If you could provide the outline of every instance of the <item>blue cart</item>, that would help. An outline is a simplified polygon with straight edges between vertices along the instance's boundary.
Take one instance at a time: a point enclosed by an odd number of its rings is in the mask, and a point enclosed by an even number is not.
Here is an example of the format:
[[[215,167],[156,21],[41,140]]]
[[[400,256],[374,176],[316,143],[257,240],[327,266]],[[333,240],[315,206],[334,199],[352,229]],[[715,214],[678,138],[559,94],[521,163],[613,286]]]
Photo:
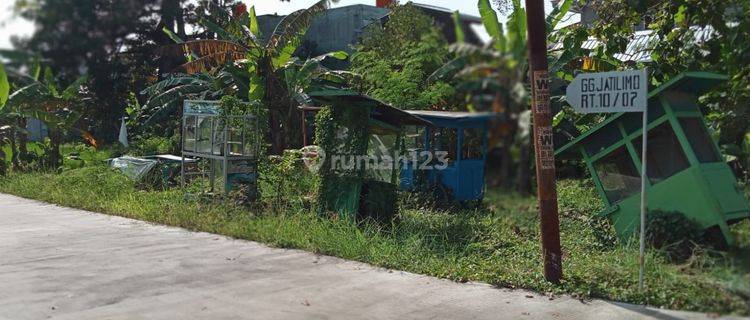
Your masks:
[[[402,165],[400,180],[400,189],[408,191],[427,191],[432,189],[437,196],[445,200],[458,202],[481,201],[484,195],[484,173],[487,151],[489,121],[497,115],[490,113],[479,113],[436,111],[407,111],[410,113],[433,123],[434,127],[411,127],[406,134],[407,156]]]

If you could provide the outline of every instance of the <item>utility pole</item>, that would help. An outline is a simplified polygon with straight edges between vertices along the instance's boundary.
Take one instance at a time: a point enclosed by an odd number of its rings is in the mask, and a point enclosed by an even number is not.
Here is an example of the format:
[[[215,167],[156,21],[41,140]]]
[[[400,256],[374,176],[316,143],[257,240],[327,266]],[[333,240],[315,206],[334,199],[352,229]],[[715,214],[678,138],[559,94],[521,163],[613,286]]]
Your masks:
[[[543,0],[525,0],[526,6],[528,47],[532,94],[532,106],[535,152],[536,160],[536,176],[538,189],[537,194],[539,203],[542,253],[544,264],[544,275],[547,280],[554,283],[558,283],[562,277],[562,268],[557,195],[551,109],[550,102],[548,67],[547,56],[546,25]]]

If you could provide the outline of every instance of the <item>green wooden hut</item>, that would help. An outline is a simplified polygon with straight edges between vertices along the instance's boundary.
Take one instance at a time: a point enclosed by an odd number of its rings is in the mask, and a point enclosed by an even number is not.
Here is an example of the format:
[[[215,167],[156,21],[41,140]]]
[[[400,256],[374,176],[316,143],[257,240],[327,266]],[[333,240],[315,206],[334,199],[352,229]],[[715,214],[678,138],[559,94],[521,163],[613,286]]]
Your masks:
[[[317,110],[316,120],[315,143],[324,153],[322,165],[320,169],[321,182],[318,194],[318,209],[321,213],[332,212],[346,219],[371,218],[380,221],[389,221],[396,213],[399,161],[403,146],[403,130],[405,126],[432,126],[431,122],[379,101],[352,91],[337,89],[314,91],[308,94],[316,104],[326,106]]]
[[[703,72],[685,72],[649,93],[648,112],[647,198],[649,211],[679,212],[705,229],[714,228],[722,233],[727,243],[734,242],[727,226],[749,216],[750,207],[729,166],[725,163],[717,145],[709,135],[697,98],[704,92],[728,78],[722,75]],[[640,187],[642,119],[642,113],[621,113],[613,115],[597,126],[557,150],[556,155],[560,157],[582,157],[606,208],[601,214],[611,219],[621,241],[625,241],[638,232],[640,211]]]

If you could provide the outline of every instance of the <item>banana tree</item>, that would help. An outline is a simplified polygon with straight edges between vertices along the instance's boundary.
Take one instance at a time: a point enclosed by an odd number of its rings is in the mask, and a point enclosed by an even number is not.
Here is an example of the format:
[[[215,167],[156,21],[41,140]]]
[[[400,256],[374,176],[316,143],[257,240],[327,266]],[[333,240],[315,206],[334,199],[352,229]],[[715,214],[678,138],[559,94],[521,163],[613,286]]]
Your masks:
[[[243,99],[247,99],[247,90],[239,90],[248,87],[248,79],[241,77],[242,72],[230,72],[226,70],[220,70],[215,72],[204,72],[191,74],[181,73],[170,74],[163,80],[152,85],[140,92],[149,98],[138,115],[138,121],[145,127],[152,127],[160,124],[169,123],[168,117],[180,111],[180,103],[185,99],[210,100],[217,100],[226,95],[236,95]],[[159,128],[164,129],[163,125]]]
[[[285,70],[294,53],[302,43],[302,39],[315,16],[327,9],[339,0],[320,0],[307,9],[297,11],[283,18],[265,43],[261,39],[260,31],[254,7],[247,11],[242,8],[231,13],[224,8],[217,8],[218,17],[228,17],[228,21],[216,21],[211,17],[201,17],[200,24],[216,35],[220,39],[206,39],[181,42],[162,50],[163,54],[185,55],[189,60],[178,68],[181,72],[192,74],[220,69],[227,65],[240,66],[247,76],[247,86],[240,89],[246,91],[248,99],[262,102],[269,110],[269,122],[272,153],[280,154],[287,145],[295,146],[300,145],[299,136],[296,132],[300,130],[298,112],[290,108],[292,96],[284,79]]]
[[[42,80],[27,75],[27,80],[31,79],[30,83],[20,88],[9,95],[2,112],[5,116],[18,119],[35,118],[43,122],[48,128],[48,136],[50,140],[50,146],[47,156],[48,166],[55,169],[62,164],[60,147],[64,133],[70,130],[76,131],[82,135],[86,141],[96,146],[96,140],[87,131],[73,127],[83,115],[80,111],[87,99],[85,85],[87,81],[87,76],[82,76],[64,88],[59,86],[50,68],[46,67]],[[14,131],[26,129],[19,126]]]
[[[9,85],[7,74],[5,70],[4,65],[0,62],[0,175],[4,174],[6,170],[6,160],[5,162],[6,154],[2,147],[8,140],[8,136],[7,129],[2,120],[2,112],[7,102],[9,96],[10,84]]]
[[[429,77],[428,81],[452,81],[456,87],[457,91],[465,93],[469,108],[479,109],[484,108],[500,114],[500,122],[490,131],[490,144],[500,150],[501,164],[498,182],[507,187],[514,185],[522,192],[527,192],[529,188],[529,172],[527,163],[530,159],[530,136],[529,123],[520,120],[528,119],[529,88],[525,83],[528,66],[526,58],[527,47],[526,36],[526,13],[519,0],[512,0],[512,11],[504,25],[499,20],[496,12],[492,7],[489,0],[478,0],[478,7],[483,25],[492,39],[487,46],[478,46],[460,42],[452,45],[450,49],[456,57],[446,63]],[[546,20],[548,30],[553,30],[564,17],[570,8],[573,0],[565,0],[559,5],[554,5],[553,10]],[[515,183],[510,179],[513,161],[510,149],[515,143],[521,149],[517,176],[519,180]]]

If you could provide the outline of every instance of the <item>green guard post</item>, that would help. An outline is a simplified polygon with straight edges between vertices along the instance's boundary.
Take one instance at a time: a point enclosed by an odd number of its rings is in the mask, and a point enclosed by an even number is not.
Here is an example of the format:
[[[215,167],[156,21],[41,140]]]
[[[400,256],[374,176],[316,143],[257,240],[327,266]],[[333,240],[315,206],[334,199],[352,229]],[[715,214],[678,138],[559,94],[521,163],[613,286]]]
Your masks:
[[[649,178],[646,186],[649,211],[658,210],[681,213],[704,229],[718,228],[728,245],[734,241],[727,225],[749,217],[750,207],[729,166],[725,163],[717,145],[710,136],[698,102],[700,94],[726,80],[726,76],[704,72],[687,72],[681,74],[649,93],[648,141],[649,145],[647,172]],[[613,115],[595,127],[558,149],[555,154],[560,157],[582,157],[606,208],[600,214],[611,219],[622,244],[638,233],[639,217],[642,120],[640,113],[619,113]]]

